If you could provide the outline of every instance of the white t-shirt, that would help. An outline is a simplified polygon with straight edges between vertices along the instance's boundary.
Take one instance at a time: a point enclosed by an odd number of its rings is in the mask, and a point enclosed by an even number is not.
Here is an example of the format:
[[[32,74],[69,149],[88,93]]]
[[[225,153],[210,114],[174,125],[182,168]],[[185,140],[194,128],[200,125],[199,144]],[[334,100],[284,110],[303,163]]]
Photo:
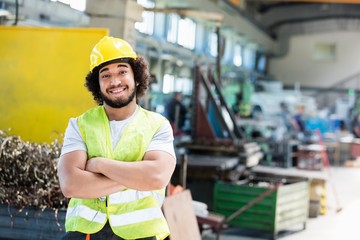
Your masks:
[[[174,138],[172,129],[170,124],[167,120],[164,123],[156,133],[152,139],[147,151],[156,150],[160,151],[164,151],[170,154],[175,158],[175,154],[173,142]],[[86,146],[80,132],[77,122],[77,118],[70,118],[65,134],[62,148],[61,155],[74,151],[79,150],[87,151]],[[109,121],[111,133],[112,141],[113,148],[115,148],[126,127],[131,120],[136,114],[138,110],[138,106],[136,110],[129,118],[121,121],[114,121],[116,120]]]

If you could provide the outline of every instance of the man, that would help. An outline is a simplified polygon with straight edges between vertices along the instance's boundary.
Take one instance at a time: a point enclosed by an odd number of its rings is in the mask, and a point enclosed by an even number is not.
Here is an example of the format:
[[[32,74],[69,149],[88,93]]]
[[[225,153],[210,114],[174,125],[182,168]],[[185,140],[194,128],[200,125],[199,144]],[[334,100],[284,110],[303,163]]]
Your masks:
[[[297,110],[295,115],[294,118],[294,126],[295,130],[299,133],[304,133],[306,129],[305,121],[304,116],[305,111],[305,107],[304,105],[300,105],[295,109]]]
[[[356,115],[355,121],[353,127],[353,134],[355,138],[360,138],[360,115],[358,115],[357,117]]]
[[[176,164],[171,126],[167,120],[159,114],[145,110],[137,105],[137,100],[143,96],[148,87],[150,75],[148,65],[144,58],[138,57],[129,44],[124,40],[106,36],[95,45],[90,56],[90,71],[86,77],[85,85],[92,94],[98,106],[87,111],[79,117],[70,119],[65,135],[61,154],[58,165],[58,173],[61,190],[66,197],[71,198],[68,206],[65,226],[67,232],[63,239],[165,239],[169,234],[169,229],[161,210],[161,206],[165,196],[165,187],[169,182]]]
[[[282,123],[286,130],[289,135],[291,135],[293,131],[295,122],[294,124],[294,120],[291,115],[291,113],[289,109],[288,104],[284,102],[280,102],[280,109],[281,109],[280,113],[280,117],[282,121]]]
[[[165,106],[165,113],[173,128],[173,131],[175,135],[181,135],[183,134],[182,130],[184,126],[187,112],[186,107],[183,105],[182,100],[182,94],[179,92],[174,92],[172,98],[169,99]]]

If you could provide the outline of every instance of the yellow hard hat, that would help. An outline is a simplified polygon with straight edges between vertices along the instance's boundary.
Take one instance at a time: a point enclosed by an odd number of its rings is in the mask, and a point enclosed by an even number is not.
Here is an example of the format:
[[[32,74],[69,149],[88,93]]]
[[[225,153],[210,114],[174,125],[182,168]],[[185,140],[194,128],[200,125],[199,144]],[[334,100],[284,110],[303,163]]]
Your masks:
[[[133,50],[129,43],[122,39],[113,37],[105,36],[95,45],[91,53],[90,58],[90,71],[92,71],[95,67],[99,66],[99,65],[109,61],[121,58],[131,58],[136,59],[136,54]]]

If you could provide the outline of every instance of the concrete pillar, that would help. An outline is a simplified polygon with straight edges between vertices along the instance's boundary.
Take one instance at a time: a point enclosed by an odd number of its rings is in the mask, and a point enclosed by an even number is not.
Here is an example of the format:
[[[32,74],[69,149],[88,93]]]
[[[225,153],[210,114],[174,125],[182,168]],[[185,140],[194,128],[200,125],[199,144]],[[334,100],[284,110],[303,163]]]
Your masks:
[[[86,8],[85,12],[89,15],[90,19],[89,27],[100,27],[109,29],[109,35],[122,38],[127,41],[135,48],[136,44],[136,37],[135,22],[138,22],[142,20],[142,14],[143,8],[139,5],[133,0],[104,0],[100,1],[96,0],[86,0]]]

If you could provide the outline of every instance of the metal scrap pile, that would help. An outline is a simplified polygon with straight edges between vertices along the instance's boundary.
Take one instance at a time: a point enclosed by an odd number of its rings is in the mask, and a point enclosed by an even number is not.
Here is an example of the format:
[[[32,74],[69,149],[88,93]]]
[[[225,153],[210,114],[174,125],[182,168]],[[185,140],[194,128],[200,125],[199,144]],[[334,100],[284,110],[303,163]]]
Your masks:
[[[58,209],[67,206],[67,199],[61,193],[57,176],[57,159],[59,155],[61,146],[58,141],[54,141],[50,144],[45,143],[41,144],[22,141],[20,137],[16,136],[10,136],[0,130],[0,204],[3,204],[20,207],[26,207],[31,206],[43,209],[47,208]]]

